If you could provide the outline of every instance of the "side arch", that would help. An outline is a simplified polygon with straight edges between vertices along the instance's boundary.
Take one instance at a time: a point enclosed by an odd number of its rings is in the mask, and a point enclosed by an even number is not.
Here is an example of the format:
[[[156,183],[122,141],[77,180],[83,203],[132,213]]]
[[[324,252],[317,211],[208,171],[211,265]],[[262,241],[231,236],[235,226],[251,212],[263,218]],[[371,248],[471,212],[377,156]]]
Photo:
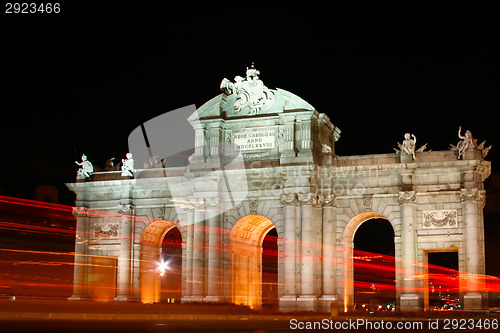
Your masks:
[[[262,306],[262,245],[265,237],[268,232],[275,227],[271,220],[261,215],[247,215],[236,222],[230,233],[231,265],[231,303],[247,305],[254,309],[260,310]]]
[[[141,303],[154,303],[160,301],[160,291],[161,281],[158,269],[158,264],[161,260],[161,250],[163,239],[170,230],[177,227],[177,226],[174,222],[165,220],[157,220],[148,225],[144,230],[141,236],[140,245],[140,275],[139,279],[140,285]]]
[[[356,230],[365,222],[371,219],[384,219],[390,222],[390,220],[381,214],[374,212],[363,212],[353,217],[347,224],[344,230],[343,237],[343,251],[344,273],[344,311],[352,311],[354,308],[354,272],[353,259],[354,237]]]

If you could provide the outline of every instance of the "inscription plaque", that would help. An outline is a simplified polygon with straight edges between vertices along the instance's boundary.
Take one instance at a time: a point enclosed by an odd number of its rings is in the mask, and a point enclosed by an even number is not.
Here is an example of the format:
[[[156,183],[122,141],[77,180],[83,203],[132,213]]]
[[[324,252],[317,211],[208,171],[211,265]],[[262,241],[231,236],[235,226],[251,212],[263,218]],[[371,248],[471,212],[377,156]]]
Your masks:
[[[233,133],[234,143],[241,151],[250,150],[254,150],[271,149],[275,147],[275,130],[271,129],[245,129]]]

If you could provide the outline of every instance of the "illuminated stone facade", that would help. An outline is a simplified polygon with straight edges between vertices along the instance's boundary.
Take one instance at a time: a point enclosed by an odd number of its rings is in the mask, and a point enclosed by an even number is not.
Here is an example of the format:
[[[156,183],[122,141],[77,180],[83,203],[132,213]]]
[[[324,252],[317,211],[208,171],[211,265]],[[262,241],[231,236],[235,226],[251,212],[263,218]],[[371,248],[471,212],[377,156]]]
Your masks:
[[[182,302],[232,302],[260,309],[262,296],[261,249],[263,238],[269,230],[276,228],[278,239],[278,302],[281,311],[312,310],[329,311],[331,302],[337,302],[347,311],[354,306],[353,276],[353,239],[357,228],[368,219],[380,218],[388,220],[394,229],[396,264],[396,297],[398,309],[405,311],[423,310],[426,303],[423,263],[428,253],[434,251],[458,251],[459,269],[463,272],[460,283],[465,309],[480,309],[484,298],[481,292],[481,275],[485,273],[484,254],[483,208],[485,197],[483,183],[490,173],[490,166],[477,147],[470,146],[459,161],[456,151],[415,152],[411,155],[394,153],[358,156],[337,156],[334,147],[341,133],[327,116],[296,95],[281,89],[266,89],[251,67],[246,77],[222,82],[223,93],[209,101],[188,118],[195,130],[194,151],[186,167],[137,169],[132,177],[122,175],[121,171],[97,172],[67,186],[77,194],[75,214],[78,218],[74,298],[92,297],[92,281],[98,278],[91,264],[106,258],[117,265],[116,280],[108,279],[108,286],[116,289],[115,300],[161,301],[158,273],[154,270],[160,257],[162,239],[171,228],[178,227],[182,236]]]

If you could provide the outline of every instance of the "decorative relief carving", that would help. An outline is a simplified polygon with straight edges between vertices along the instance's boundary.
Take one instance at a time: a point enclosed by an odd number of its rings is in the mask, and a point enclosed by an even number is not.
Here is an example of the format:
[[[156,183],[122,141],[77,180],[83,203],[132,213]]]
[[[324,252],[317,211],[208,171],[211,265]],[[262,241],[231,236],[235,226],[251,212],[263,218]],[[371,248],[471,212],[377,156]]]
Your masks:
[[[118,236],[118,232],[119,224],[94,224],[93,227],[93,233],[95,238],[117,238]]]
[[[371,195],[363,197],[363,201],[365,212],[372,211],[372,207],[373,199]]]
[[[249,204],[250,210],[250,214],[257,214],[258,200],[256,199],[252,200],[250,200]]]
[[[457,210],[429,210],[422,212],[423,222],[423,228],[426,229],[452,228],[458,228],[457,214]]]
[[[401,203],[399,204],[414,203],[416,202],[416,192],[414,191],[401,191],[403,192],[399,192],[399,194],[398,201]]]
[[[158,208],[157,213],[157,219],[163,220],[165,216],[166,209],[166,205],[161,206],[163,207]]]

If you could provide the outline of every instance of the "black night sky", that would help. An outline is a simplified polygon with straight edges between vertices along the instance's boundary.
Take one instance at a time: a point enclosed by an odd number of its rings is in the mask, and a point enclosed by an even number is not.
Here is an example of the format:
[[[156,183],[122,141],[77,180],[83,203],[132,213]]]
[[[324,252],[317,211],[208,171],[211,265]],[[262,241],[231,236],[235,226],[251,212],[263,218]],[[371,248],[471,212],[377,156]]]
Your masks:
[[[269,88],[281,88],[295,93],[329,116],[343,132],[336,148],[339,155],[391,153],[406,131],[414,133],[421,144],[428,142],[428,149],[447,150],[450,143],[456,144],[458,126],[471,130],[476,139],[495,145],[489,156],[495,173],[499,151],[496,147],[497,122],[494,117],[498,110],[499,36],[495,21],[485,18],[479,22],[473,13],[443,16],[437,13],[413,15],[401,8],[401,16],[377,8],[345,9],[297,6],[286,7],[254,4],[252,8],[214,5],[172,7],[141,4],[115,6],[72,1],[62,3],[61,14],[5,14],[2,8],[0,39],[2,50],[0,57],[1,109],[4,119],[1,132],[1,190],[4,195],[32,198],[37,184],[57,185],[62,202],[72,204],[73,197],[62,183],[74,181],[76,166],[73,162],[84,152],[95,165],[103,167],[107,157],[123,158],[127,150],[127,134],[141,123],[170,110],[191,104],[199,106],[218,94],[221,79],[243,74],[252,61],[261,72],[260,77]],[[376,15],[372,10],[381,10],[382,15]]]
[[[75,181],[76,161],[84,152],[95,165],[102,167],[108,157],[125,158],[128,134],[140,124],[162,113],[191,104],[199,106],[218,94],[221,80],[243,74],[253,61],[267,87],[285,89],[300,96],[329,117],[343,131],[335,149],[339,155],[391,153],[406,132],[415,133],[420,144],[428,143],[428,149],[443,150],[458,142],[458,127],[470,130],[480,143],[485,140],[494,146],[487,159],[492,161],[493,173],[499,173],[498,111],[500,36],[494,8],[414,8],[370,6],[359,4],[354,9],[338,8],[324,2],[324,7],[251,3],[236,7],[230,2],[179,5],[138,2],[103,5],[102,1],[62,1],[60,14],[5,14],[3,7],[0,19],[0,109],[3,114],[0,157],[1,173],[0,194],[32,199],[37,184],[55,185],[59,189],[61,203],[72,204],[74,199],[63,183]]]

